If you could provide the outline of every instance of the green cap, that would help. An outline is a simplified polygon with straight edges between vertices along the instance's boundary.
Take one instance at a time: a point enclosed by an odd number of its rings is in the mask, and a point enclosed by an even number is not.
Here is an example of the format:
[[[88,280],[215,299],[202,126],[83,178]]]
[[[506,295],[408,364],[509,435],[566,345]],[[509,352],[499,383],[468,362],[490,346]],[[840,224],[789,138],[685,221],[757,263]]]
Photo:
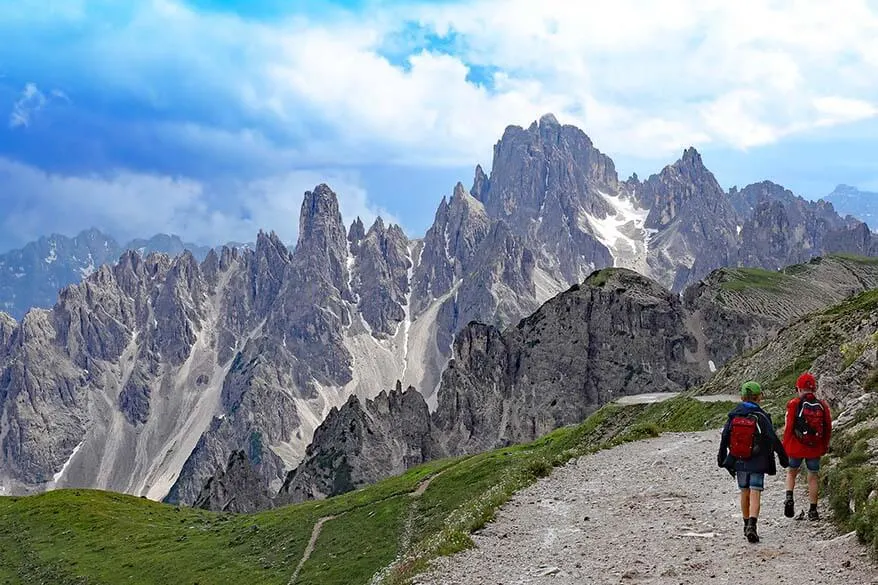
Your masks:
[[[753,381],[747,381],[742,384],[740,391],[742,397],[751,396],[758,396],[762,394],[761,387],[757,382]]]

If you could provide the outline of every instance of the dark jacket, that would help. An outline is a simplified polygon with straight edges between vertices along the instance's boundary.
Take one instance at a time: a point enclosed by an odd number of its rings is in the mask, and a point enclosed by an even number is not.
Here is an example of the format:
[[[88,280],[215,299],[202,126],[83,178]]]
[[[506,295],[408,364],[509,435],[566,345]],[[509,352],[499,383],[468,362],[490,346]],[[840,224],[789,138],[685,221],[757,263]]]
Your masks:
[[[757,404],[749,402],[742,402],[729,413],[727,422],[723,428],[717,460],[718,466],[726,468],[732,474],[737,471],[775,475],[777,471],[774,456],[776,452],[782,468],[788,467],[789,461],[781,441],[775,431],[770,415],[760,408]],[[728,453],[730,438],[731,421],[733,417],[755,413],[759,419],[762,434],[758,452],[748,460],[739,460]]]

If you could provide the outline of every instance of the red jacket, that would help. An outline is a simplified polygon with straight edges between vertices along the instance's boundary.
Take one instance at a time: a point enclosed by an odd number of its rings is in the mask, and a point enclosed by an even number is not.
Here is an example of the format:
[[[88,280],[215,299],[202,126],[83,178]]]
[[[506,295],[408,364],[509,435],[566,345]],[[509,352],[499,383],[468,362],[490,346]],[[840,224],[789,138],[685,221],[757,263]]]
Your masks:
[[[823,444],[811,447],[803,444],[794,433],[794,422],[800,402],[800,396],[790,400],[787,405],[786,420],[783,439],[783,446],[789,457],[799,459],[818,458],[823,456],[828,450],[832,431],[830,407],[825,400],[820,399],[819,402],[823,407],[825,412],[825,419],[824,424],[825,431]]]

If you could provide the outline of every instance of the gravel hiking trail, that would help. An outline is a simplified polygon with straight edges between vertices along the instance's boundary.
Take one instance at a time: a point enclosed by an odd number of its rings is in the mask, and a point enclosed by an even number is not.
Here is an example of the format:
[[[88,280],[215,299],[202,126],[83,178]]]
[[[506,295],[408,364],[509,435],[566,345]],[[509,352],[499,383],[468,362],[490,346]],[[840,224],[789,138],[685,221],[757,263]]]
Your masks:
[[[878,569],[853,534],[841,535],[826,518],[827,510],[821,501],[821,521],[787,519],[783,514],[785,469],[779,467],[777,476],[767,476],[758,528],[762,542],[750,545],[744,537],[736,483],[726,471],[716,466],[719,430],[692,433],[667,433],[657,438],[629,443],[576,459],[522,491],[499,510],[495,521],[473,536],[476,547],[436,561],[430,570],[413,581],[421,585],[479,585],[668,584],[768,584],[878,585]],[[805,486],[798,486],[796,516],[807,501]]]

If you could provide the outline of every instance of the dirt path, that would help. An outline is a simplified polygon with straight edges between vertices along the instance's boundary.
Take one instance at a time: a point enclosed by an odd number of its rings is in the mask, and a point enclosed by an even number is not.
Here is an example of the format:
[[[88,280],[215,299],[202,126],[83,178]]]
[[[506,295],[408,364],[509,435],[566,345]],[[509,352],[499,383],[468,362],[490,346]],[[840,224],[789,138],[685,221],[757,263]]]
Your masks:
[[[621,405],[652,404],[663,402],[679,396],[680,392],[662,392],[660,393],[648,393],[625,396],[619,398],[614,402]],[[730,395],[697,395],[692,398],[700,402],[716,402],[727,401],[736,402],[740,401],[740,396]]]
[[[655,439],[630,443],[578,459],[518,494],[499,511],[496,521],[474,536],[476,548],[437,561],[433,571],[417,578],[414,583],[429,585],[620,584],[794,584],[849,585],[878,584],[878,571],[851,535],[840,536],[826,520],[815,523],[784,518],[782,511],[784,492],[782,475],[767,478],[759,529],[762,542],[754,545],[745,541],[735,481],[715,464],[718,431],[695,433],[667,433]]]
[[[317,541],[322,530],[323,525],[327,522],[337,517],[335,516],[327,516],[319,519],[316,523],[312,531],[312,535],[300,561],[289,581],[289,585],[294,585],[294,584],[304,565],[308,560],[313,552]]]
[[[417,489],[409,494],[413,498],[418,498],[424,494],[429,487],[433,480],[437,478],[444,473],[445,470],[439,472],[431,475],[420,483]]]

